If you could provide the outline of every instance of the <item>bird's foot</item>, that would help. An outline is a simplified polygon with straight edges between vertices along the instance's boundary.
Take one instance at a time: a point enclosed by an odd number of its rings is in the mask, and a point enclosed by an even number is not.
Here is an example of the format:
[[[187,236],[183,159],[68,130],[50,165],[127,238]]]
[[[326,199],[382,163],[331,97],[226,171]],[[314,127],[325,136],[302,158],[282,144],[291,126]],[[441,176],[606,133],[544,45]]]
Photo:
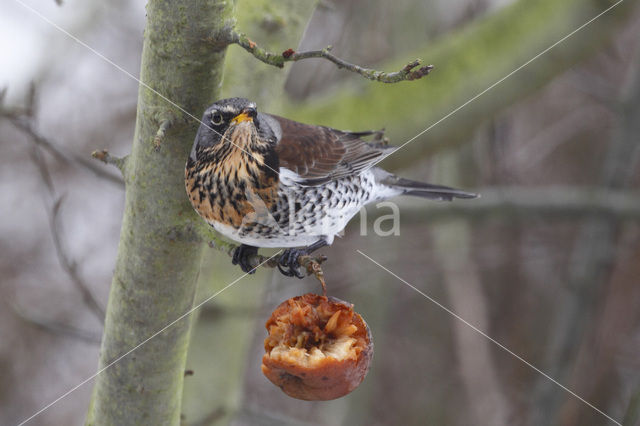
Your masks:
[[[235,249],[233,253],[232,260],[232,265],[239,265],[243,272],[250,274],[255,273],[255,267],[252,266],[250,262],[251,257],[256,255],[258,251],[257,247],[242,244]]]
[[[280,256],[279,262],[277,266],[282,274],[288,277],[296,276],[296,277],[301,279],[305,277],[306,275],[300,272],[301,265],[297,259],[301,256],[307,255],[309,254],[307,249],[289,248],[284,251]]]

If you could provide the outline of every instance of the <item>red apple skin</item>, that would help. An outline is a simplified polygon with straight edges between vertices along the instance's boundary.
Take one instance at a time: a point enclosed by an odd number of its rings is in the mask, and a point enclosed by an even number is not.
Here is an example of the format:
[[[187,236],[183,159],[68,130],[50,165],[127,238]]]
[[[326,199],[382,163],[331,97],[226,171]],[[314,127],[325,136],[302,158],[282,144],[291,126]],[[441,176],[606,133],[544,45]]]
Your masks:
[[[276,308],[266,324],[267,331],[276,323],[276,318],[281,317],[289,312],[294,301],[297,305],[308,304],[314,307],[328,303],[332,310],[344,310],[352,313],[351,324],[356,325],[356,331],[352,336],[359,339],[361,346],[356,359],[350,358],[339,360],[332,357],[326,357],[312,367],[300,364],[292,360],[275,359],[270,356],[270,349],[265,342],[266,352],[262,359],[262,371],[267,378],[291,397],[303,400],[332,400],[346,395],[355,389],[364,379],[369,369],[373,354],[373,343],[370,330],[366,323],[359,314],[353,312],[353,305],[335,298],[329,298],[312,294],[306,294],[285,301]],[[310,318],[298,319],[298,321],[310,322]]]

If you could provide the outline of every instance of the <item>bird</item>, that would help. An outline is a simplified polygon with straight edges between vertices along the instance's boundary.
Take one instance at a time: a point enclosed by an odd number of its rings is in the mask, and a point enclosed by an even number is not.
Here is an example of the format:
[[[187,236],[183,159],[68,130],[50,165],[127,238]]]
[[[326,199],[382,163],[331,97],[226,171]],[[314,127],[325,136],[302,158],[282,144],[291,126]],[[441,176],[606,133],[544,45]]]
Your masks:
[[[397,149],[382,140],[384,130],[354,132],[297,122],[280,116],[258,112],[256,103],[244,98],[236,97],[216,101],[204,111],[185,169],[185,185],[189,200],[198,214],[220,234],[240,244],[233,252],[232,263],[239,266],[246,274],[255,272],[249,260],[262,248],[284,248],[278,260],[278,269],[286,276],[303,277],[297,259],[331,243],[363,206],[400,195],[415,196],[434,200],[473,199],[479,194],[448,187],[415,181],[399,177],[378,167],[377,163]]]

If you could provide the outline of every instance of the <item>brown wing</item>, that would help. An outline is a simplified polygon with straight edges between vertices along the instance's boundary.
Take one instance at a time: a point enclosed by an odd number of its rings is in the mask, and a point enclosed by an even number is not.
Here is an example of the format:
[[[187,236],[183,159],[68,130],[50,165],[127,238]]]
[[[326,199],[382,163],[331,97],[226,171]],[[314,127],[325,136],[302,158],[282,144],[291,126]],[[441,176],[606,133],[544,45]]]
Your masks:
[[[381,132],[361,132],[357,133],[341,131],[323,126],[315,126],[297,122],[276,116],[272,116],[280,124],[282,132],[281,138],[276,146],[280,167],[284,167],[296,173],[304,180],[300,183],[311,185],[317,185],[335,179],[359,173],[372,165],[386,153],[394,149],[380,144],[370,144],[363,140],[360,136],[375,135],[381,135]]]

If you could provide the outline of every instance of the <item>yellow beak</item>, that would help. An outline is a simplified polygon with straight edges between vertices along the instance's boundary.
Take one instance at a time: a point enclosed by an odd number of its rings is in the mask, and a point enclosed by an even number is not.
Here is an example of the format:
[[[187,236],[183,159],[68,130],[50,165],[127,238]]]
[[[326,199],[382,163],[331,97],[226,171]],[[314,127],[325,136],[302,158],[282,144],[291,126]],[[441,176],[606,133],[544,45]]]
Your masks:
[[[246,112],[242,112],[242,113],[233,118],[231,122],[233,124],[237,124],[241,122],[248,121],[253,121],[253,118]]]

